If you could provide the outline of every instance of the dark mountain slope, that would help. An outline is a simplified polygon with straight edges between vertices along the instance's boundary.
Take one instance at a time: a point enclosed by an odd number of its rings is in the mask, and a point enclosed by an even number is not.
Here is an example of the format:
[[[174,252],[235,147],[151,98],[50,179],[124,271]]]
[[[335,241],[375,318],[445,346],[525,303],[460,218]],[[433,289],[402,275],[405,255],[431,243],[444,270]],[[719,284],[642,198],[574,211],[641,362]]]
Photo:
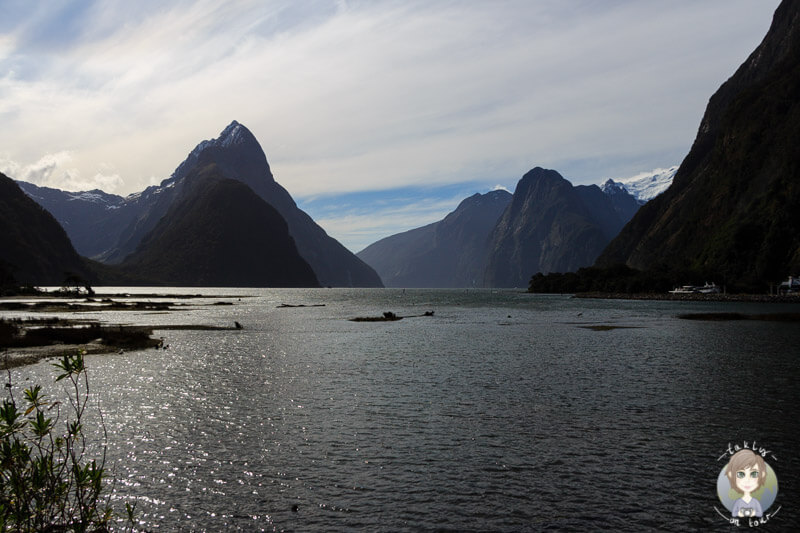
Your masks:
[[[162,284],[204,286],[302,287],[320,286],[313,271],[298,253],[285,221],[275,209],[259,197],[246,185],[238,181],[227,179],[221,169],[212,163],[194,169],[187,174],[182,193],[152,230],[141,241],[137,250],[121,264],[122,269]]]
[[[16,282],[43,285],[61,285],[69,275],[76,275],[87,279],[91,276],[74,249],[65,231],[54,217],[24,193],[13,180],[0,173],[0,270],[4,271],[2,277],[7,279],[12,276]]]
[[[560,272],[573,271],[580,267],[592,264],[609,239],[585,205],[581,196],[572,185],[555,171],[537,167],[525,174],[518,183],[512,200],[492,233],[489,260],[485,275],[485,285],[491,287],[526,287],[532,275],[537,272]]]
[[[40,187],[24,181],[16,181],[20,188],[40,205],[53,215],[67,232],[77,252],[86,257],[94,257],[115,244],[119,238],[119,232],[114,228],[122,229],[122,225],[114,221],[124,218],[125,213],[119,210],[125,208],[125,199],[121,196],[109,194],[99,190],[74,193],[46,187]]]
[[[466,287],[481,286],[488,255],[488,237],[512,197],[507,191],[494,191],[483,195],[476,194],[462,201],[457,208],[441,221],[385,238],[372,244],[356,255],[377,271],[387,287]]]
[[[624,222],[622,226],[618,228],[614,235],[618,234],[621,229],[633,216],[638,210],[643,205],[649,201],[640,199],[635,196],[624,186],[609,179],[600,188],[603,193],[607,195],[611,202],[611,206],[617,214],[619,219]]]
[[[722,282],[756,288],[800,270],[800,93],[800,1],[784,1],[777,9],[770,29],[764,40],[730,79],[723,84],[710,100],[694,143],[667,191],[644,206],[598,259],[597,266],[624,263],[637,269],[674,270],[687,268],[719,277]]]
[[[602,232],[605,238],[609,241],[618,234],[624,225],[638,209],[639,205],[633,196],[625,191],[618,191],[614,194],[605,193],[598,185],[574,185],[574,190],[581,199],[590,219],[594,221]]]
[[[248,129],[234,120],[215,140],[201,143],[175,172],[174,179],[179,179],[193,159],[201,153],[219,165],[225,175],[243,182],[253,189],[258,195],[278,210],[288,223],[290,233],[294,238],[300,253],[313,268],[321,284],[335,286],[383,287],[381,280],[375,271],[330,236],[303,211],[299,209],[289,193],[275,181],[264,153],[259,143]]]
[[[183,183],[173,183],[168,186],[150,186],[143,191],[126,197],[124,204],[102,219],[100,223],[104,222],[109,225],[106,231],[117,237],[113,245],[94,257],[98,260],[108,264],[119,264],[136,249],[144,236],[149,233],[167,212],[170,207],[177,199]]]
[[[386,287],[430,287],[429,275],[439,277],[438,272],[434,274],[428,261],[424,261],[425,257],[435,253],[436,228],[441,221],[384,238],[368,246],[356,254],[362,260],[374,269],[379,275]],[[426,266],[419,266],[422,262]]]
[[[288,223],[290,232],[300,253],[313,268],[322,285],[339,286],[380,287],[382,283],[376,272],[338,242],[332,238],[304,212],[300,210],[288,192],[275,181],[264,153],[258,141],[246,127],[234,121],[224,129],[218,138],[201,142],[176,169],[172,176],[157,187],[152,187],[125,200],[135,206],[136,216],[130,218],[122,231],[118,245],[103,257],[106,261],[119,261],[135,249],[145,234],[155,227],[179,195],[183,183],[198,164],[215,163],[222,175],[244,183],[278,211]]]

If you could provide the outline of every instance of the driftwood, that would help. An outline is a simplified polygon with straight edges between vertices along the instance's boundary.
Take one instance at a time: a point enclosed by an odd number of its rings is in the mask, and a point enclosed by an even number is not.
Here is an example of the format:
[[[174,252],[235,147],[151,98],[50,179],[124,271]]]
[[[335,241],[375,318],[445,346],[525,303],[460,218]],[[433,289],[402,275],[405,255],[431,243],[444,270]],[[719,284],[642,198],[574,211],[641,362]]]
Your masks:
[[[421,315],[411,315],[407,317],[399,316],[393,312],[389,311],[384,312],[382,316],[364,317],[351,318],[350,321],[359,322],[374,322],[395,321],[400,320],[404,318],[425,317],[431,317],[434,315],[434,311],[427,311]]]

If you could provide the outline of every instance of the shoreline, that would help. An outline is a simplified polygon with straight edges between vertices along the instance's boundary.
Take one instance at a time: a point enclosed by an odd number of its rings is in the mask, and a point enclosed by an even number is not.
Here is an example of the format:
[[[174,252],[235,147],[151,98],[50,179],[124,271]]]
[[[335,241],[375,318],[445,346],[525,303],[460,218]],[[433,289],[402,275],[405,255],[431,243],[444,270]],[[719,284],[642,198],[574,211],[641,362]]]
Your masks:
[[[177,312],[188,309],[192,304],[167,301],[152,301],[152,299],[180,299],[203,298],[201,294],[180,296],[176,295],[149,294],[144,296],[115,295],[126,299],[122,301],[99,295],[66,299],[45,294],[3,298],[0,302],[0,370],[34,364],[44,360],[82,351],[88,354],[105,354],[166,348],[163,337],[155,339],[153,331],[176,330],[236,330],[242,327],[236,323],[230,326],[190,325],[138,325],[106,323],[100,320],[49,317],[35,318],[10,318],[3,315],[4,311],[29,312],[34,314],[63,313],[76,314],[85,312],[124,311],[153,312]],[[234,305],[227,301],[217,301],[210,304],[197,304],[201,306],[218,305]]]
[[[103,344],[98,340],[83,344],[57,344],[36,346],[5,348],[0,354],[0,370],[8,370],[19,367],[35,364],[48,359],[54,359],[82,351],[86,354],[103,354],[118,353],[125,348]],[[136,348],[142,350],[147,348]],[[155,343],[152,348],[156,347]]]
[[[0,347],[0,371],[36,363],[51,358],[59,358],[67,354],[83,351],[87,354],[101,354],[120,353],[153,349],[168,349],[164,337],[156,338],[152,336],[155,331],[184,330],[199,331],[235,331],[241,329],[234,326],[178,325],[141,326],[107,325],[116,329],[127,332],[138,331],[148,331],[147,337],[133,344],[126,342],[109,342],[105,339],[99,338],[82,343],[59,343],[24,346]]]
[[[634,293],[632,294],[622,293],[587,292],[573,294],[573,298],[602,299],[652,300],[665,301],[691,301],[724,302],[769,303],[800,303],[800,295],[789,295],[725,294],[721,293],[713,294],[682,294],[660,293]]]

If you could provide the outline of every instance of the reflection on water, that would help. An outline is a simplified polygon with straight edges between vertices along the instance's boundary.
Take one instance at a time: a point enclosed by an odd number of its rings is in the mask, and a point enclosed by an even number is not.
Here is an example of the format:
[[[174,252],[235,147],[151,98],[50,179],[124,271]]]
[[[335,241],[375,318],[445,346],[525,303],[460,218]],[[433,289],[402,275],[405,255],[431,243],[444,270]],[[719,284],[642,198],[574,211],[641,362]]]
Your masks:
[[[718,458],[730,443],[757,440],[776,450],[782,512],[768,524],[782,530],[798,529],[800,511],[784,504],[798,495],[798,466],[792,455],[800,449],[798,374],[800,327],[792,323],[683,321],[674,317],[682,311],[753,310],[748,305],[676,302],[591,301],[502,291],[322,290],[221,291],[234,306],[200,306],[169,314],[107,313],[103,320],[155,324],[198,323],[215,325],[244,324],[243,331],[163,331],[170,349],[89,357],[91,383],[109,431],[109,459],[117,475],[116,498],[137,498],[140,515],[148,530],[340,531],[501,530],[662,530],[728,527],[715,511]],[[346,319],[390,311],[406,317],[435,309],[435,315],[378,323],[353,323]],[[44,364],[18,370],[16,379],[50,380],[51,370]],[[758,313],[797,310],[797,306],[761,306]],[[275,308],[280,304],[326,304],[322,307]],[[588,329],[584,326],[626,326]]]

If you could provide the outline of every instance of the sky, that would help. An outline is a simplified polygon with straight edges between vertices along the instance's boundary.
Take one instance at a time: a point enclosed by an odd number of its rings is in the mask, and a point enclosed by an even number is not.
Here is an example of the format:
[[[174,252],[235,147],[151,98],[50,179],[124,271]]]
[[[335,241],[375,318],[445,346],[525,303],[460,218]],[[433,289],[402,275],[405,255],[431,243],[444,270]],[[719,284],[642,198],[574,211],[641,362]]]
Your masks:
[[[381,238],[441,219],[467,196],[500,188],[512,191],[522,174],[536,166],[555,169],[574,184],[595,183],[679,164],[691,146],[709,97],[740,65],[765,36],[779,0],[487,0],[481,1],[165,0],[0,0],[0,172],[39,185],[71,190],[99,189],[124,196],[165,180],[198,142],[215,137],[234,119],[247,126],[261,143],[276,179],[325,230],[354,252]]]

